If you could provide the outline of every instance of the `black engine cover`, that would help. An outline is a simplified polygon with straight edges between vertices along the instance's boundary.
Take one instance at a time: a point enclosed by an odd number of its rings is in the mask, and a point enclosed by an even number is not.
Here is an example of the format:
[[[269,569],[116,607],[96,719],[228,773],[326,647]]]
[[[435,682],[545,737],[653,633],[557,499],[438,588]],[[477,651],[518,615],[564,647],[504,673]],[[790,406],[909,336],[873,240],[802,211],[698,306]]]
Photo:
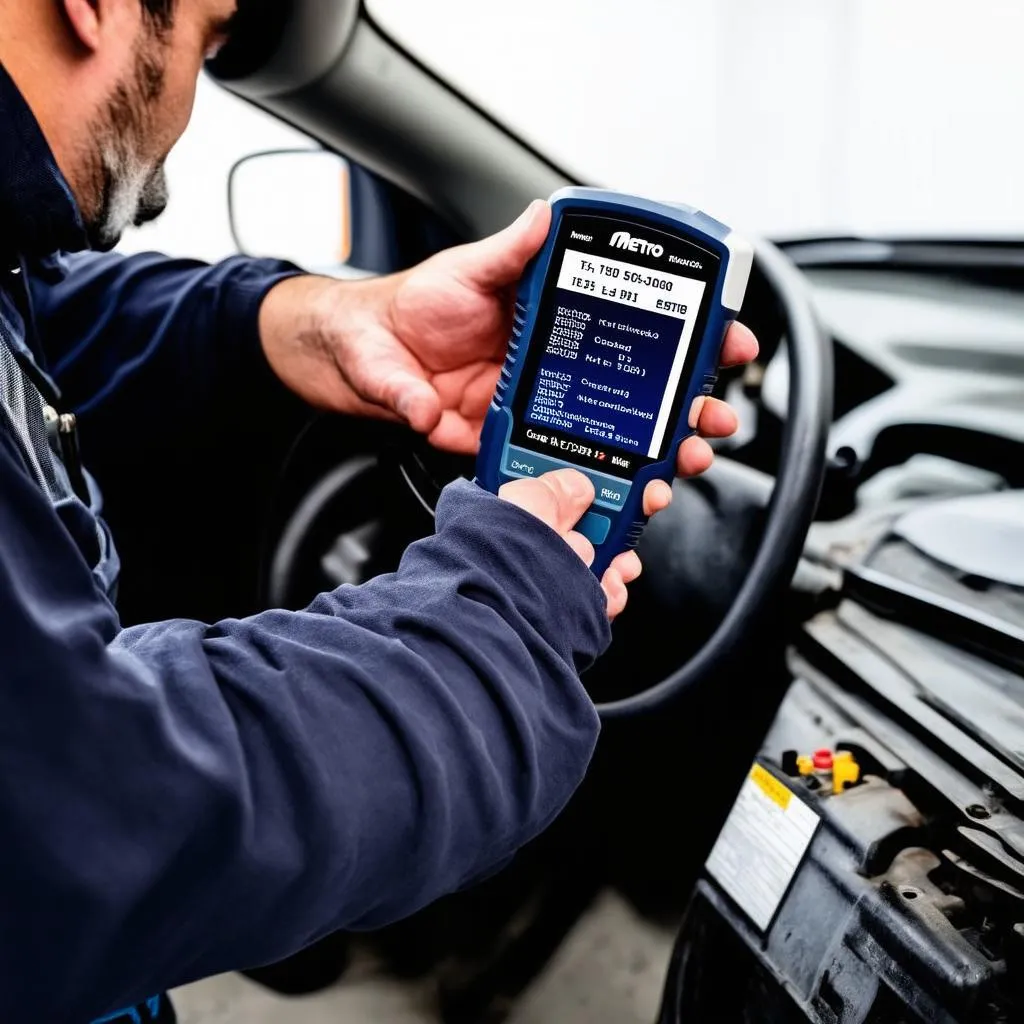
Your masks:
[[[898,1022],[1010,1022],[1024,1019],[1024,643],[1024,568],[1013,554],[1024,552],[1024,494],[1006,493],[929,505],[902,517],[856,566],[848,566],[839,605],[812,618],[788,656],[794,680],[693,897],[675,952],[660,1023],[817,1021],[823,1024],[894,1024]],[[849,752],[861,770],[857,784],[836,787],[827,771],[800,771],[796,759],[820,748]],[[805,834],[785,822],[796,800]]]

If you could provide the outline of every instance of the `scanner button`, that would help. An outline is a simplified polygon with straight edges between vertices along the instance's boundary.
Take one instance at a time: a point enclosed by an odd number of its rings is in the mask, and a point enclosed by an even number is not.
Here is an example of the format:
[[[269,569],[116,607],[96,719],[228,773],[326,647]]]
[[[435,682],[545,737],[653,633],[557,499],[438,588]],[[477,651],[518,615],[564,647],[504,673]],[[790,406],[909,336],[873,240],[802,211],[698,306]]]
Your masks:
[[[574,528],[596,546],[602,544],[607,538],[611,528],[611,521],[609,517],[592,512],[587,512]]]
[[[629,491],[629,486],[607,478],[603,478],[595,474],[587,473],[595,487],[596,501],[601,504],[621,509],[625,504]]]
[[[715,374],[705,374],[703,380],[703,384],[701,388],[701,394],[706,396],[712,394],[718,382],[718,376]]]
[[[626,504],[631,488],[630,482],[596,472],[592,470],[519,447],[510,445],[505,451],[503,466],[504,472],[513,477],[536,477],[551,471],[567,468],[572,468],[582,472],[591,479],[595,489],[595,506],[620,511]]]

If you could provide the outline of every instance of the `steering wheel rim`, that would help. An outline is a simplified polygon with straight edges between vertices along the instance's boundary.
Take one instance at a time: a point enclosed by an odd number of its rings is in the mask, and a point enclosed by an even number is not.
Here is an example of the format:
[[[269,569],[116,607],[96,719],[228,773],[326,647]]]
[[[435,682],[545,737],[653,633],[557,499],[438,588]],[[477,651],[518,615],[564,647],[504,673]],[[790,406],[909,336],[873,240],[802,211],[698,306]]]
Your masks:
[[[762,540],[746,576],[722,621],[697,653],[662,681],[628,698],[595,704],[600,717],[608,722],[657,712],[693,690],[701,681],[713,677],[726,663],[778,593],[792,579],[818,500],[825,469],[827,440],[832,416],[833,388],[832,349],[812,307],[807,284],[791,260],[772,244],[762,241],[755,244],[755,266],[780,304],[790,365],[788,410],[782,438],[779,470],[768,508]],[[439,453],[433,452],[427,460],[415,448],[397,463],[404,484],[431,516],[433,502],[445,482],[462,471],[446,459],[431,468]],[[338,501],[339,493],[371,465],[358,459],[329,475],[324,484],[309,495],[285,532],[285,538],[309,534],[311,521],[323,519],[323,509]],[[279,584],[273,595],[280,598],[281,581],[291,579],[298,556],[290,544],[275,558],[273,578]]]
[[[776,594],[793,576],[818,500],[825,471],[828,435],[832,417],[833,393],[833,362],[831,345],[812,307],[807,285],[792,262],[772,243],[760,240],[755,246],[755,263],[779,301],[785,325],[790,371],[787,417],[783,432],[779,470],[769,505],[761,545],[731,606],[711,637],[684,665],[657,684],[627,698],[595,705],[600,716],[605,722],[631,718],[661,710],[695,688],[702,680],[712,677],[724,665]]]

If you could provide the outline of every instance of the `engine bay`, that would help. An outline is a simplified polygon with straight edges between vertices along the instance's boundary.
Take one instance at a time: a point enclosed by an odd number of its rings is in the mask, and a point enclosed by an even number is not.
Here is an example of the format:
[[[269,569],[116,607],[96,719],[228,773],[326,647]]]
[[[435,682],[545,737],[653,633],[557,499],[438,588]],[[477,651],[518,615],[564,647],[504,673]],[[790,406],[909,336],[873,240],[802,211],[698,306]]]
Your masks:
[[[811,618],[788,652],[793,682],[760,751],[759,765],[812,810],[814,835],[767,920],[754,920],[759,897],[708,875],[699,882],[681,939],[668,998],[676,1001],[667,1020],[709,1019],[711,992],[719,1019],[849,1021],[1010,1021],[1021,1013],[1020,963],[1024,950],[1024,708],[1024,596],[1019,563],[1005,556],[1020,549],[1024,493],[1005,492],[944,501],[894,517],[890,527],[846,573],[836,606]],[[855,764],[855,779],[833,777],[832,756]],[[958,539],[945,564],[934,556],[950,536]],[[744,866],[756,875],[759,865],[748,858]],[[1005,521],[1008,534],[991,527]]]

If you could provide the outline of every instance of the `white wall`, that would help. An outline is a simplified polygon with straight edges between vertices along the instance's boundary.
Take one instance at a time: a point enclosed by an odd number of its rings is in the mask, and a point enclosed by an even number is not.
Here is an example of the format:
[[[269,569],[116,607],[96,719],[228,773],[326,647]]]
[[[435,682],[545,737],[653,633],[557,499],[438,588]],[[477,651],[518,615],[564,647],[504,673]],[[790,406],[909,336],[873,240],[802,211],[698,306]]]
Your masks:
[[[836,230],[1024,233],[1024,59],[1024,5],[1012,0],[519,0],[514,3],[482,3],[477,0],[369,0],[370,11],[401,41],[539,144],[597,183],[693,202],[737,224],[776,234]]]
[[[849,94],[849,160],[853,175],[846,191],[846,216],[870,229],[877,220],[892,220],[923,231],[945,228],[1024,234],[1024,66],[1020,55],[1024,37],[1024,5],[1010,0],[861,0],[852,28],[856,89]]]
[[[779,236],[811,232],[1024,233],[1024,5],[1015,0],[443,0],[369,0],[370,10],[392,35],[586,181],[697,204],[737,226]],[[215,259],[232,251],[225,200],[227,174],[234,160],[256,149],[303,145],[302,136],[202,81],[194,121],[169,163],[172,208],[159,223],[129,235],[124,249],[154,248]]]

